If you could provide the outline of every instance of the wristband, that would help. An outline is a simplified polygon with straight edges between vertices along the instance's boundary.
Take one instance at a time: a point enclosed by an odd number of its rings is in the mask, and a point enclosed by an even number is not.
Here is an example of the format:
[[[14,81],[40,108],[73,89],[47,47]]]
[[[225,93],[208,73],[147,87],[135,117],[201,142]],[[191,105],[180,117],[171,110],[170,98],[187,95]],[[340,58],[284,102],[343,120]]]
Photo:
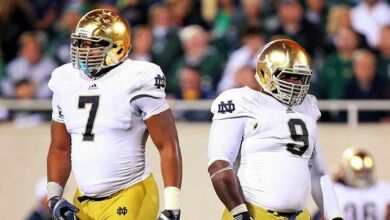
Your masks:
[[[233,208],[230,212],[232,216],[234,216],[241,213],[246,212],[248,212],[248,210],[245,204],[241,204]]]
[[[180,192],[181,190],[179,188],[171,186],[164,188],[165,209],[170,210],[179,210],[180,208]]]
[[[63,191],[63,187],[59,184],[55,182],[48,182],[47,187],[47,200],[48,200],[53,197],[62,197]]]

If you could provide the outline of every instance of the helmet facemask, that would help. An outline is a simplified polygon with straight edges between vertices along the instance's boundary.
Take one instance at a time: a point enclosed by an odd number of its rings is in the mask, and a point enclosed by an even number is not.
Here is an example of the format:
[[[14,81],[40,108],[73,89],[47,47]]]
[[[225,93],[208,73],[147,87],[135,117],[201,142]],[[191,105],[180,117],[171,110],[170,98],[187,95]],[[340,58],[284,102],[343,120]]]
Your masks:
[[[92,38],[83,37],[75,33],[72,36],[73,42],[71,45],[71,50],[70,54],[72,63],[74,68],[78,69],[83,70],[85,74],[91,78],[97,77],[102,69],[107,68],[111,66],[106,64],[106,57],[110,55],[109,51],[113,48],[113,44],[111,40],[102,38],[97,39],[92,37]],[[88,41],[92,42],[92,46],[85,47],[83,44],[84,41]],[[119,61],[116,62],[119,63]]]
[[[310,85],[310,79],[312,74],[310,68],[301,68],[287,69],[277,68],[272,75],[271,82],[276,85],[274,90],[271,90],[271,94],[280,101],[290,106],[299,105],[302,103],[308,92]]]

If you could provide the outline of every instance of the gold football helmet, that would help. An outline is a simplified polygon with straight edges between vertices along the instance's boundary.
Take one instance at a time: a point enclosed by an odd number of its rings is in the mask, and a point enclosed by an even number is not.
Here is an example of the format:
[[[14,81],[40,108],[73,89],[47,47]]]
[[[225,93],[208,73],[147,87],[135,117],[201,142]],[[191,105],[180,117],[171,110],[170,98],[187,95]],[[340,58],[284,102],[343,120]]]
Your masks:
[[[372,185],[374,182],[374,177],[373,173],[374,167],[374,160],[372,156],[366,151],[362,149],[356,148],[348,148],[343,152],[342,158],[340,162],[339,179],[343,181],[346,184],[355,187],[366,187]]]
[[[312,72],[310,64],[310,58],[309,56],[303,47],[294,41],[287,39],[279,39],[266,44],[260,52],[257,59],[256,78],[263,90],[275,97],[277,100],[290,106],[298,105],[302,103],[309,89]]]
[[[90,77],[96,77],[102,69],[117,65],[127,59],[131,47],[130,38],[130,28],[126,20],[114,11],[106,9],[97,9],[89,12],[81,18],[77,25],[76,30],[71,36],[72,41],[70,56],[74,68],[82,70]]]

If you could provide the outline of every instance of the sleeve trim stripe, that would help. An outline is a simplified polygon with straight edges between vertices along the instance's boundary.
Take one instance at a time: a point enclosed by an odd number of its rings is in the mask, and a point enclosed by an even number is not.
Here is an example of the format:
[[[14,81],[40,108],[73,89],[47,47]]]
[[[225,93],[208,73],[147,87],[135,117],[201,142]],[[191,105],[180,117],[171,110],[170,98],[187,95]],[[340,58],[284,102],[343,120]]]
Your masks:
[[[151,95],[142,94],[140,95],[135,96],[130,99],[130,103],[140,98],[147,97],[155,99],[160,99],[160,97],[151,96]]]

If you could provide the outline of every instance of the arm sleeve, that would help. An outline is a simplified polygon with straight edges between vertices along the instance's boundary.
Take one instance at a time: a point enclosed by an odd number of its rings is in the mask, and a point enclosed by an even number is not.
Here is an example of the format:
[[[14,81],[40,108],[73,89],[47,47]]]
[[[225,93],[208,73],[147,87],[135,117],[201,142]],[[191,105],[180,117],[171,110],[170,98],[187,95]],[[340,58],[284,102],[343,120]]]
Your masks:
[[[131,106],[135,109],[141,113],[143,120],[147,120],[149,118],[154,115],[156,115],[170,108],[167,102],[164,98],[157,98],[148,96],[144,96],[144,97],[139,98],[131,102]]]
[[[52,71],[52,73],[48,83],[48,87],[51,91],[53,93],[52,100],[52,120],[53,120],[57,122],[64,123],[65,121],[63,110],[61,102],[61,98],[60,94],[62,93],[63,89],[61,81],[61,77],[59,77],[59,72],[58,68]]]
[[[232,165],[236,158],[240,149],[241,144],[244,132],[244,118],[228,118],[230,119],[218,120],[214,120],[212,123],[209,136],[208,161],[209,166],[214,162],[218,160],[228,161]]]
[[[149,97],[158,98],[165,98],[166,94],[165,95],[166,79],[160,67],[156,65],[145,65],[145,68],[138,81],[138,84],[135,91],[131,90],[131,93],[130,102],[139,98],[147,96]]]
[[[60,101],[58,94],[54,93],[52,99],[52,119],[57,122],[64,123],[64,118],[63,111],[61,106]]]
[[[334,189],[333,184],[329,176],[326,171],[325,167],[324,160],[320,151],[319,145],[317,144],[313,151],[312,157],[309,162],[309,167],[311,167],[310,172],[311,177],[312,189],[311,193],[314,200],[320,210],[323,214],[327,220],[342,216]]]
[[[169,106],[165,98],[166,79],[159,66],[155,65],[149,65],[145,67],[145,71],[142,75],[138,89],[131,95],[130,102],[132,108],[140,112],[144,121],[152,116],[160,113],[168,109]]]

